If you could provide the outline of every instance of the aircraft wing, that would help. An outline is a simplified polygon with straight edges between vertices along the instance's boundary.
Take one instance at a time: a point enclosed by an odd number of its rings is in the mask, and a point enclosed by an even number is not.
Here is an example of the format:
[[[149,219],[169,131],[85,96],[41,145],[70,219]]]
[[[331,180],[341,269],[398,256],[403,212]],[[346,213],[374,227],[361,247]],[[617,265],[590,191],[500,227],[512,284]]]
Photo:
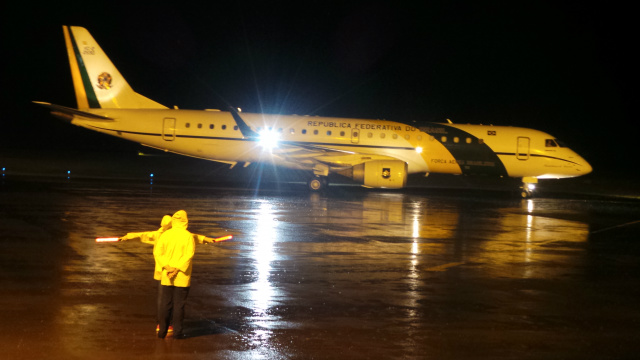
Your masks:
[[[289,152],[293,151],[308,156],[331,155],[357,154],[357,152],[346,150],[324,145],[314,144],[299,142],[287,142],[280,145],[285,152]]]
[[[288,142],[280,144],[278,148],[272,150],[272,155],[288,162],[305,165],[309,168],[319,163],[331,167],[334,171],[351,167],[372,160],[397,160],[396,158],[388,156],[371,153],[356,152],[326,145],[304,143],[300,142]]]
[[[281,142],[278,148],[272,149],[272,155],[292,164],[305,168],[311,168],[320,163],[334,168],[334,170],[348,168],[372,160],[398,160],[393,157],[373,153],[357,152],[343,149],[335,144],[322,144],[292,141]],[[230,112],[244,137],[249,139],[254,138],[259,138],[259,134],[250,128],[241,116],[237,109],[230,107]]]

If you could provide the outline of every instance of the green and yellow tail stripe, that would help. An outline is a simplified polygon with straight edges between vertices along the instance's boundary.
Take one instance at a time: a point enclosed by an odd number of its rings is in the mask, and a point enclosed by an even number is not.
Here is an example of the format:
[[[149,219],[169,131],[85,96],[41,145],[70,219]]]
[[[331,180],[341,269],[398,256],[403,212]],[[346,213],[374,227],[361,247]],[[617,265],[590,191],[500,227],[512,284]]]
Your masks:
[[[70,35],[69,26],[63,26],[63,29],[65,40],[72,76],[74,88],[76,95],[78,109],[95,108],[101,108],[95,93],[78,47],[74,37]]]

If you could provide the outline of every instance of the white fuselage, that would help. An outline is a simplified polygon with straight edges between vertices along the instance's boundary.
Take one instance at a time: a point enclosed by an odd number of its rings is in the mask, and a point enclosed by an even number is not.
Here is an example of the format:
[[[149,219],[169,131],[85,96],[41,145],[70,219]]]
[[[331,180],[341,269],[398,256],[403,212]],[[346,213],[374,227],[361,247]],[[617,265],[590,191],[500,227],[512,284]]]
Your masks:
[[[430,123],[426,126],[418,128],[397,122],[378,120],[256,114],[242,113],[242,118],[254,132],[269,129],[279,134],[279,146],[269,151],[263,148],[256,139],[244,136],[230,112],[214,111],[150,109],[129,110],[122,109],[91,109],[86,111],[115,119],[109,122],[80,118],[73,119],[73,124],[167,151],[208,160],[232,163],[269,161],[286,168],[312,169],[317,162],[328,164],[334,170],[377,159],[396,159],[407,163],[407,173],[489,174],[514,177],[559,178],[579,176],[591,172],[591,166],[570,148],[557,146],[552,136],[537,130],[513,127]],[[299,145],[314,147],[308,151],[300,153]]]

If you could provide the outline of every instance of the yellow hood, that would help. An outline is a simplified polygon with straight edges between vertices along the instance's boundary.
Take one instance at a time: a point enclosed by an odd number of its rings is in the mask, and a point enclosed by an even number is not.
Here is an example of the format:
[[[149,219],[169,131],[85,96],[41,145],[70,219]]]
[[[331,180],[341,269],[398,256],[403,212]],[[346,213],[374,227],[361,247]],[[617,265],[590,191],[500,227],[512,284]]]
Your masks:
[[[165,230],[171,227],[172,217],[169,215],[164,215],[164,216],[161,221],[161,228],[163,228]]]
[[[171,220],[172,228],[178,228],[187,229],[188,224],[188,220],[186,211],[182,210],[179,210],[173,215]]]

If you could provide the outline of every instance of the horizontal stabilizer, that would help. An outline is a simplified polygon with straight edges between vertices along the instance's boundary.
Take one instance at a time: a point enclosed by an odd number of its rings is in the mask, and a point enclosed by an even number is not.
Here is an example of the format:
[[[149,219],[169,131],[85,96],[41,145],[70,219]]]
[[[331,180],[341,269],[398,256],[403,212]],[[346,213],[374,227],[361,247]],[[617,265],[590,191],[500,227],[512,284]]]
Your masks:
[[[65,114],[68,115],[72,115],[70,118],[77,116],[95,120],[106,121],[114,121],[114,119],[108,117],[87,112],[75,109],[53,104],[44,102],[34,101],[33,103],[49,108],[52,112]]]

